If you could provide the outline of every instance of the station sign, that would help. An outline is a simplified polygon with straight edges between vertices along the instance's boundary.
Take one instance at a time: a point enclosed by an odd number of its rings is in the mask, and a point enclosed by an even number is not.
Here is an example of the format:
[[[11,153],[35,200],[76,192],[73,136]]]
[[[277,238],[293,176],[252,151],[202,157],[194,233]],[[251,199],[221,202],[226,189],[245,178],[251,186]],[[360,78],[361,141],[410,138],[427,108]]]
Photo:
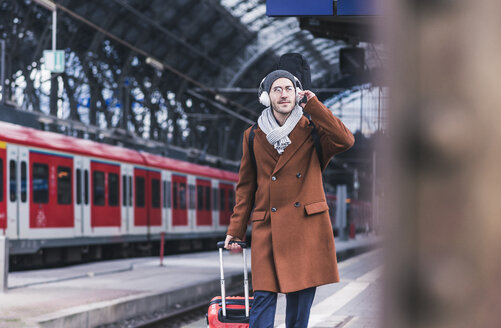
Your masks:
[[[266,16],[330,16],[334,15],[341,16],[359,16],[382,15],[382,0],[337,0],[337,12],[334,14],[334,6],[332,0],[266,0]]]
[[[315,1],[307,0],[266,0],[266,16],[312,16],[333,15],[333,0],[313,0]]]
[[[46,69],[53,73],[60,73],[64,72],[65,66],[65,55],[64,50],[44,50],[43,54],[45,66]]]
[[[361,16],[382,15],[382,0],[337,0],[337,16]]]

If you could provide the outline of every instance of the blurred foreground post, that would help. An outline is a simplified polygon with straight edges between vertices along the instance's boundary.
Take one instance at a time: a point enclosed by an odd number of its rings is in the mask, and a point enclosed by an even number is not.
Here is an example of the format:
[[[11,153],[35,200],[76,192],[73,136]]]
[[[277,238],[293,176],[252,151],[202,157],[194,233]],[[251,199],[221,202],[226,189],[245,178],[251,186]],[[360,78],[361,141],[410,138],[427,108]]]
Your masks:
[[[0,291],[1,293],[6,292],[8,288],[9,254],[8,244],[8,240],[9,239],[4,236],[0,236]]]
[[[501,262],[498,252],[501,248],[501,82],[501,0],[463,1],[428,1],[390,0],[387,7],[391,23],[386,34],[392,67],[391,80],[390,144],[386,170],[389,177],[389,201],[386,205],[388,220],[386,224],[391,241],[387,254],[386,296],[383,327],[402,328],[411,327],[442,328],[501,327]]]

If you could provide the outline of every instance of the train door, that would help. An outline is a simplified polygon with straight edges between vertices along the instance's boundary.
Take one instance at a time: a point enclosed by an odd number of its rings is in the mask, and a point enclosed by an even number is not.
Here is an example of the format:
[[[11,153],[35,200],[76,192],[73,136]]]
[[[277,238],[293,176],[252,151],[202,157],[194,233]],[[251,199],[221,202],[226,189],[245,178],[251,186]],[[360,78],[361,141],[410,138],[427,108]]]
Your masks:
[[[162,171],[162,214],[163,230],[168,231],[172,229],[171,212],[170,214],[171,202],[171,176],[170,172],[166,171]]]
[[[121,226],[120,191],[120,165],[116,164],[92,160],[90,164],[90,177],[91,195],[90,199],[91,207],[91,215],[90,226],[86,226],[86,232],[91,235],[115,235],[120,234]]]
[[[24,232],[28,232],[30,217],[30,205],[28,191],[30,190],[29,167],[29,149],[25,147],[19,146],[18,149],[18,211],[19,233],[19,238],[28,237]]]
[[[74,211],[73,194],[74,186],[73,182],[74,162],[72,156],[36,151],[29,152],[29,180],[31,184],[27,185],[29,192],[29,215],[24,216],[20,210],[19,215],[20,231],[21,237],[42,238],[57,238],[72,237],[74,234]],[[20,153],[21,163],[21,181],[23,178],[24,165],[22,159],[24,157],[22,149]],[[23,194],[21,194],[21,205],[23,201]],[[21,192],[23,191],[22,182],[21,184]]]
[[[8,144],[6,147],[7,162],[5,163],[6,167],[6,182],[7,192],[5,196],[7,200],[7,225],[6,236],[12,239],[16,239],[19,237],[18,214],[18,151],[19,146]]]
[[[219,216],[219,226],[223,226],[225,227],[229,225],[230,218],[233,211],[234,201],[234,191],[233,184],[225,183],[219,183],[219,199],[220,203],[219,210],[220,215]]]
[[[122,164],[121,168],[122,176],[122,190],[121,194],[122,204],[122,233],[128,232],[133,223],[133,187],[132,183],[133,167],[132,165]]]
[[[189,231],[188,212],[188,199],[187,177],[182,175],[174,174],[172,176],[172,231],[177,232]]]
[[[80,229],[85,236],[86,233],[90,234],[91,226],[91,176],[90,172],[91,172],[90,158],[86,157],[82,157],[81,163],[82,185],[82,220]]]
[[[74,203],[74,216],[75,220],[74,227],[74,236],[81,236],[83,233],[84,209],[85,204],[84,197],[84,173],[83,157],[79,156],[75,156],[74,159],[74,195],[73,199]]]
[[[150,233],[156,233],[162,231],[162,223],[161,202],[162,198],[161,187],[161,172],[159,171],[148,170],[147,173],[148,178],[146,186],[147,195],[148,217],[147,224]]]
[[[210,230],[212,226],[212,214],[211,207],[212,209],[211,192],[211,182],[212,181],[198,178],[196,180],[196,230]]]
[[[212,192],[212,221],[212,228],[217,231],[219,224],[219,204],[218,195],[219,195],[217,187],[219,185],[219,181],[215,179],[211,179],[211,186],[213,186],[211,190]]]
[[[6,230],[7,226],[7,201],[6,192],[7,178],[6,171],[7,173],[6,147],[6,143],[1,141],[0,142],[0,235],[5,235]]]
[[[134,218],[132,228],[130,231],[137,234],[147,233],[148,223],[149,218],[148,209],[149,207],[147,202],[148,198],[148,190],[147,185],[148,177],[147,170],[138,168],[134,168],[134,174],[133,178],[134,182]]]

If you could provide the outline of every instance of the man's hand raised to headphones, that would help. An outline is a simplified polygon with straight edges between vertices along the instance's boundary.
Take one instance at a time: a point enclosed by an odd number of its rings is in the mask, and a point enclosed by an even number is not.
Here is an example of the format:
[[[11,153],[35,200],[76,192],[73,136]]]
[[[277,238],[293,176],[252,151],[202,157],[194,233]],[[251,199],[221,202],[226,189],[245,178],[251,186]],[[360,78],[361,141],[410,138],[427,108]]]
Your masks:
[[[300,105],[300,106],[304,108],[305,107],[307,102],[308,101],[314,97],[315,97],[315,95],[312,91],[308,90],[303,90],[305,91],[300,91],[299,90],[298,95],[301,100],[304,97],[306,97],[307,101],[305,102],[301,102]]]

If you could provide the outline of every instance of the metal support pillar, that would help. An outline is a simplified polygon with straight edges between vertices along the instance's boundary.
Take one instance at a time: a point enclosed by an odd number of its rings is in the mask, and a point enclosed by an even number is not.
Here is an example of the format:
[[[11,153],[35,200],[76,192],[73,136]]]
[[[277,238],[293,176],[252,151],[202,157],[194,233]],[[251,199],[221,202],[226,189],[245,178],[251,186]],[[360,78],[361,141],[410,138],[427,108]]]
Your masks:
[[[346,201],[347,195],[347,189],[346,185],[338,185],[337,188],[336,198],[337,196],[336,205],[336,225],[339,230],[339,236],[340,240],[348,240],[347,211]]]
[[[1,64],[0,72],[0,76],[1,82],[0,80],[1,85],[2,95],[1,104],[5,104],[6,91],[5,88],[5,40],[0,40],[1,51],[0,56],[0,66]]]
[[[0,236],[0,292],[3,293],[7,291],[8,287],[8,281],[9,261],[9,249],[8,238],[4,236]]]
[[[374,149],[372,156],[372,210],[372,215],[371,219],[372,221],[371,223],[367,222],[366,227],[366,231],[367,233],[370,229],[371,226],[373,230],[377,231],[378,229],[378,206],[377,185],[377,170],[376,161],[377,157],[376,152]]]

